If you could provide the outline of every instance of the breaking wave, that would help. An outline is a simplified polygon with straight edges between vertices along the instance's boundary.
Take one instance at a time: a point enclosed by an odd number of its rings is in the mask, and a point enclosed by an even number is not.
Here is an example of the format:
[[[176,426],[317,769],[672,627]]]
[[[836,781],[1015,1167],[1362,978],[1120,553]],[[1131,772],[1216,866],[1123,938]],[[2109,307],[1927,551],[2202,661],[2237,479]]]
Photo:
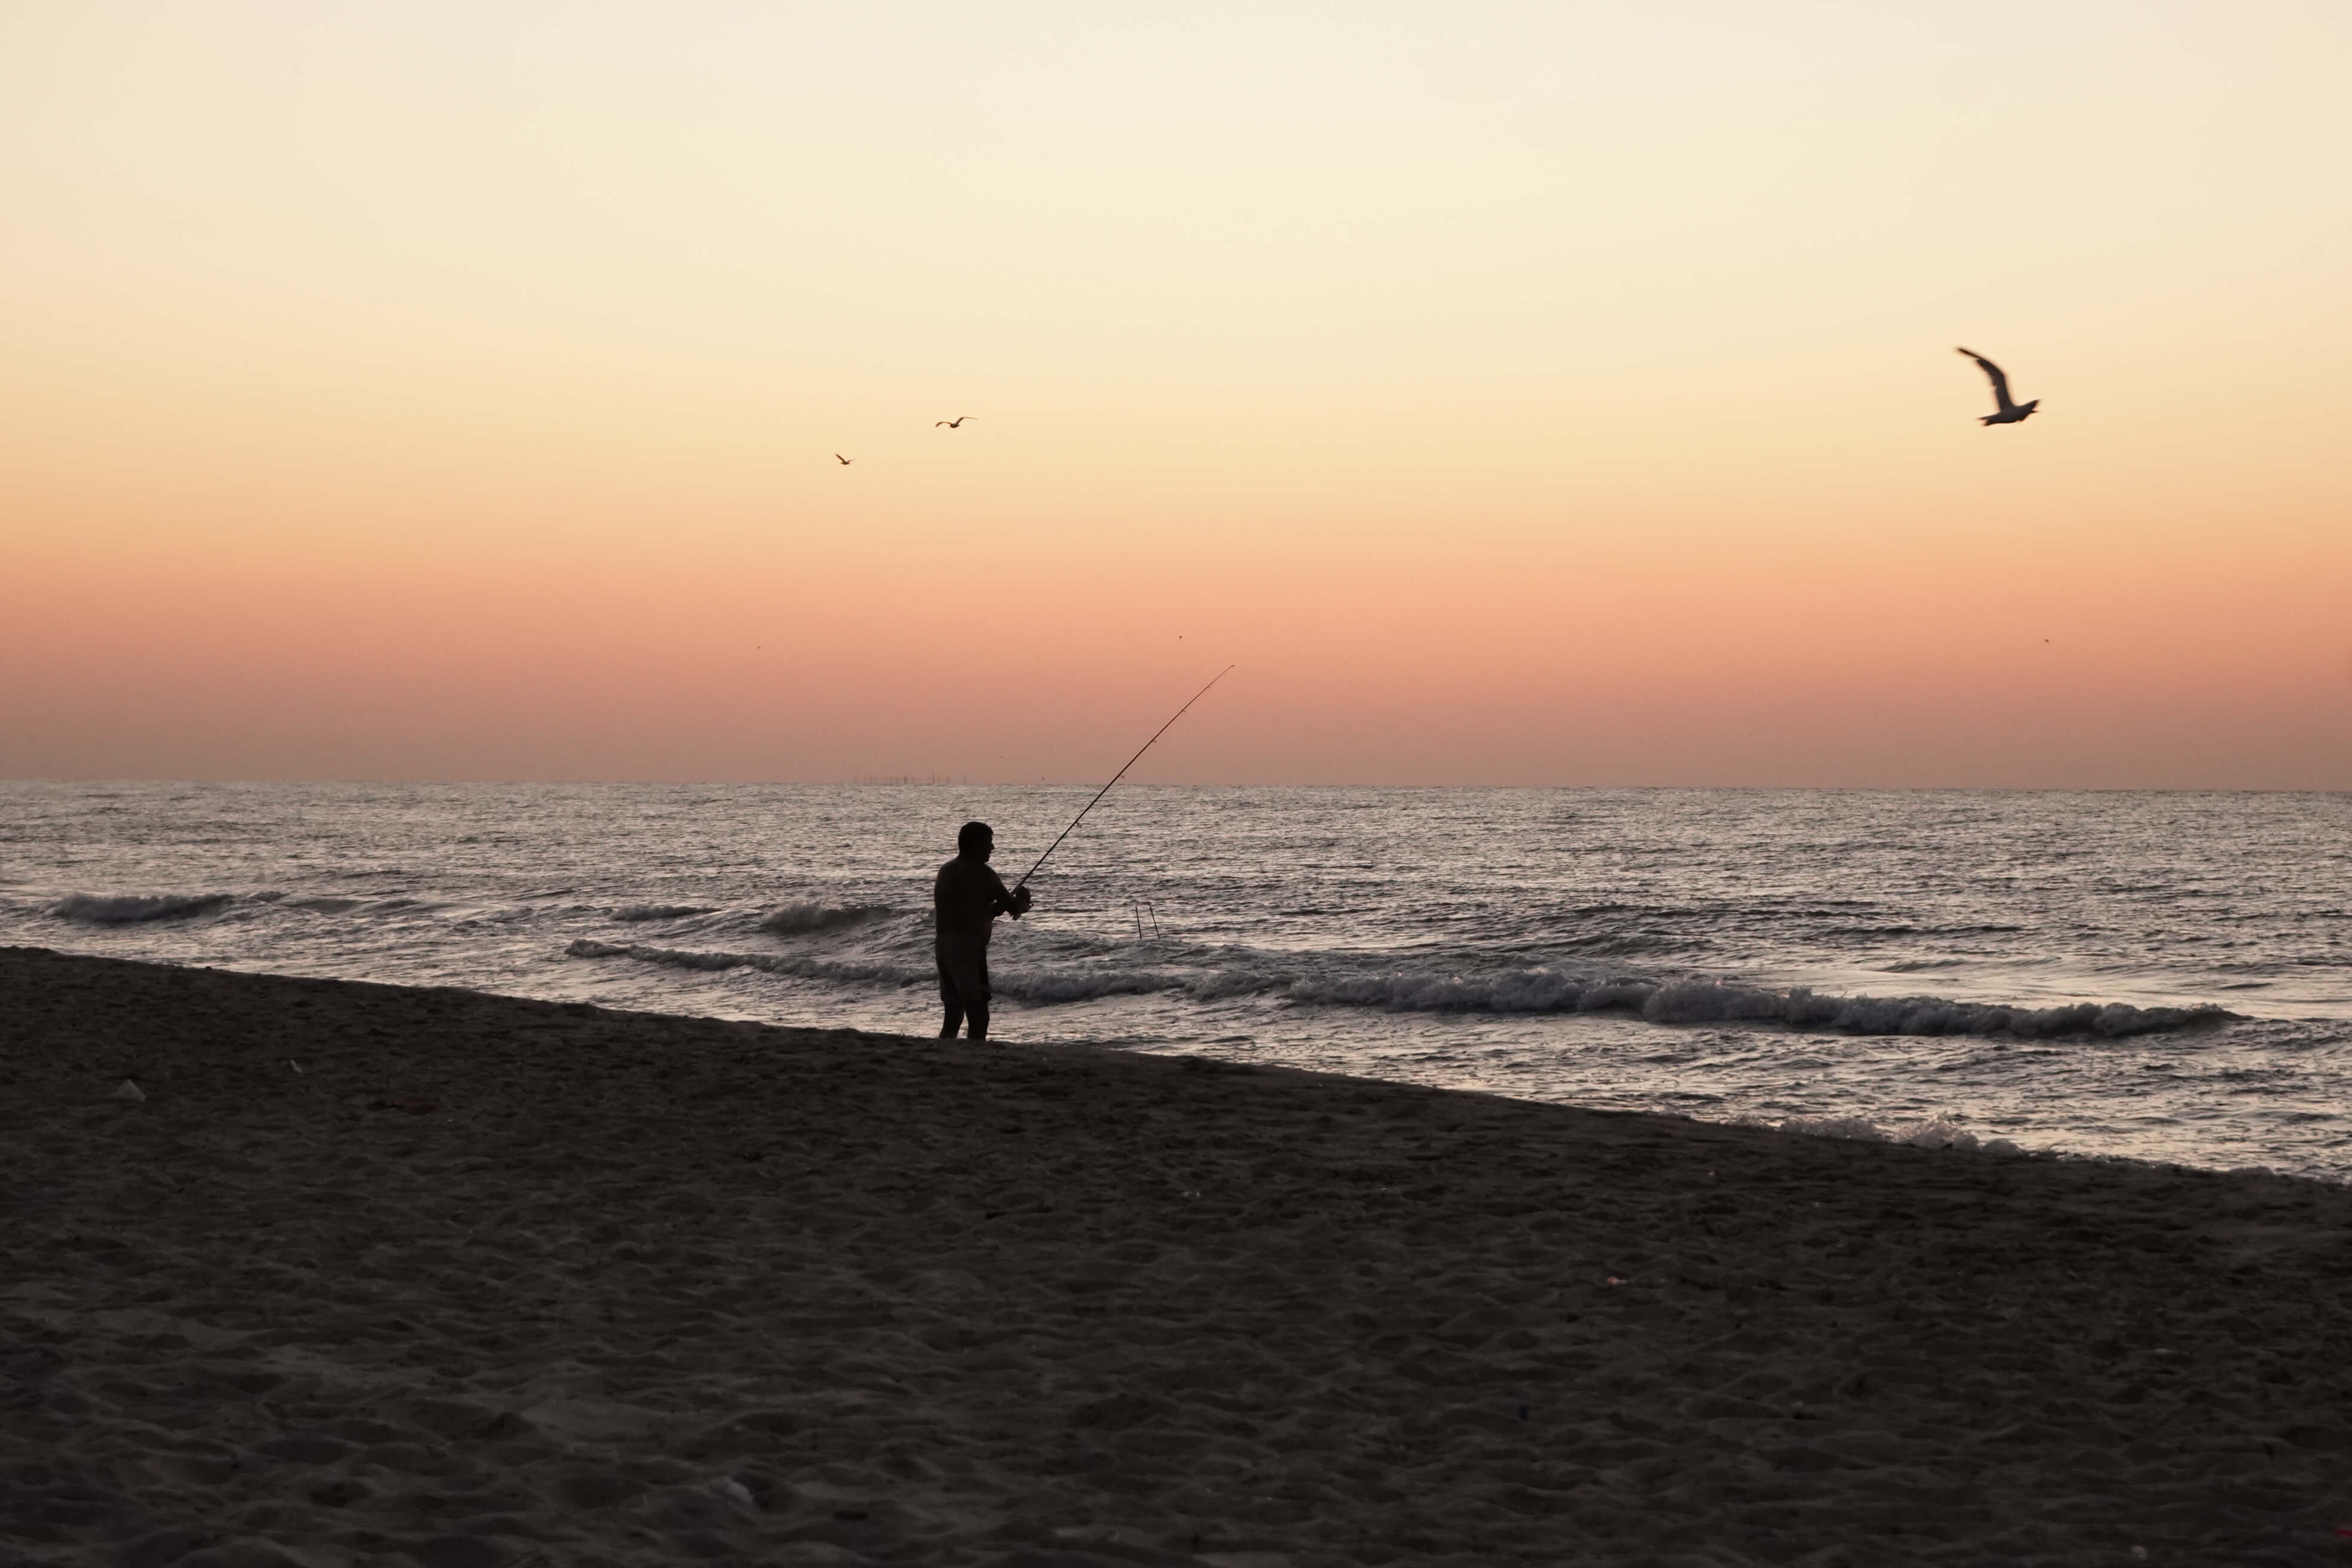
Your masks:
[[[642,963],[712,973],[745,968],[788,976],[856,984],[901,985],[933,979],[935,971],[902,963],[817,959],[795,955],[714,952],[701,952],[635,944],[613,944],[584,938],[572,941],[564,951],[572,958],[625,957]]]
[[[2218,1006],[2155,1007],[2085,1003],[2035,1008],[1937,998],[1826,995],[1803,987],[1781,991],[1700,980],[1591,979],[1540,968],[1478,978],[1411,972],[1313,975],[1240,965],[1204,971],[1108,966],[1002,967],[991,977],[995,993],[1013,999],[1047,1005],[1119,995],[1169,994],[1202,1003],[1256,996],[1300,1005],[1372,1007],[1393,1012],[1525,1014],[1606,1012],[1634,1015],[1661,1026],[1740,1022],[1777,1024],[1810,1033],[2041,1039],[2066,1037],[2119,1038],[2216,1025],[2238,1016]],[[929,965],[610,944],[583,939],[565,950],[573,958],[626,957],[643,963],[712,972],[744,967],[802,978],[899,986],[930,981]]]
[[[210,912],[236,901],[234,895],[223,893],[197,895],[105,895],[72,894],[51,907],[48,912],[59,918],[99,925],[119,925],[186,918]]]
[[[2001,1154],[2017,1154],[2022,1152],[2014,1142],[2000,1137],[1984,1141],[1942,1116],[1885,1129],[1865,1119],[1853,1116],[1791,1117],[1776,1124],[1761,1118],[1743,1117],[1736,1124],[1776,1127],[1780,1131],[1852,1141],[1887,1142],[1933,1150],[1980,1151]]]
[[[2214,1005],[2143,1008],[2123,1004],[2074,1004],[2039,1008],[1957,1001],[1931,996],[1889,997],[1826,995],[1803,987],[1780,991],[1702,980],[1659,982],[1642,979],[1586,980],[1550,970],[1529,970],[1483,979],[1406,973],[1296,982],[1284,992],[1291,1000],[1379,1006],[1391,1011],[1561,1012],[1633,1012],[1651,1022],[1679,1025],[1729,1022],[1769,1022],[1813,1032],[1921,1036],[1954,1035],[2037,1039],[2071,1036],[2121,1037],[2221,1023],[2236,1016]]]
[[[937,971],[929,964],[816,958],[786,954],[700,952],[576,939],[565,950],[567,956],[577,958],[623,957],[647,963],[711,973],[744,968],[798,978],[898,986],[931,983]],[[1150,971],[999,971],[992,974],[992,989],[996,995],[1045,1004],[1086,1000],[1108,995],[1153,994],[1184,989],[1179,976]]]
[[[775,935],[808,935],[840,930],[892,914],[890,907],[878,905],[836,906],[808,902],[786,905],[768,914],[759,923],[759,929]]]

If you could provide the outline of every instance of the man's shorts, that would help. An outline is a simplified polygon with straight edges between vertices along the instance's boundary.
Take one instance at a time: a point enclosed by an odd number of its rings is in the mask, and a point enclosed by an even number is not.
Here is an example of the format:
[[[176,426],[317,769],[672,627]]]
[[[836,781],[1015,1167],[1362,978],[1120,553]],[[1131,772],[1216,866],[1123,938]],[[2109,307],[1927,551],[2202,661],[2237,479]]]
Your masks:
[[[988,941],[987,936],[941,932],[935,935],[935,949],[942,997],[946,1000],[985,1006],[992,999],[987,960]]]

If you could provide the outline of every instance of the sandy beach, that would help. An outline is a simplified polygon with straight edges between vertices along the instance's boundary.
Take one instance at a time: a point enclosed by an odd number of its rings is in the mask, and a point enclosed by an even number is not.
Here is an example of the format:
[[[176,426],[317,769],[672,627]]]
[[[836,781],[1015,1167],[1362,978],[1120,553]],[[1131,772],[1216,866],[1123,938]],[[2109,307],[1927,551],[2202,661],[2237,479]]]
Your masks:
[[[163,1564],[893,1563],[1307,1565],[1418,1563],[2336,1563],[2352,1558],[2352,1189],[2288,1179],[1847,1142],[1161,1057],[764,1027],[426,990],[176,969],[0,950],[0,1563]]]

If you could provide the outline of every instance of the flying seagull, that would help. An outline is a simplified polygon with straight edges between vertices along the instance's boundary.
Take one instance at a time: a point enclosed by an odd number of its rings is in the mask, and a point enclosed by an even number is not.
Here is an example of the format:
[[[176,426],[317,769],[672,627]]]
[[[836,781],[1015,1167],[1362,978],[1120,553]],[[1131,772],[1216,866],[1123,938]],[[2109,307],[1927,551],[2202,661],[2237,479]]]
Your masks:
[[[848,466],[854,460],[835,453],[837,462],[844,466]]]
[[[962,416],[952,421],[943,420],[935,422],[935,427],[943,426],[950,428],[957,428],[971,416]]]
[[[2021,422],[2034,413],[2038,405],[2038,398],[2021,405],[2012,402],[2006,375],[1995,363],[1965,348],[1958,348],[1957,352],[1973,360],[1990,380],[1997,402],[1997,411],[1994,415],[1980,416],[1980,424],[1987,426]]]

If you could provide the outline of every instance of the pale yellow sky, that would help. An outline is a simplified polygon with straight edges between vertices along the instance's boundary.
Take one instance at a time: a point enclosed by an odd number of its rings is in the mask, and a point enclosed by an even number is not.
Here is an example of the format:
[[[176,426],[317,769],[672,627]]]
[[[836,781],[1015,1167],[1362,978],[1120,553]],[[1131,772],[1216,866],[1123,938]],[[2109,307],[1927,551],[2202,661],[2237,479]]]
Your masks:
[[[2344,454],[2352,13],[2337,4],[1971,5],[1003,6],[17,5],[0,9],[0,775],[827,778],[873,773],[1082,777],[1227,658],[1244,667],[1158,776],[1241,781],[2352,786],[2352,486]],[[1956,342],[1996,357],[2043,410],[2023,426],[1980,429],[1990,394]]]

